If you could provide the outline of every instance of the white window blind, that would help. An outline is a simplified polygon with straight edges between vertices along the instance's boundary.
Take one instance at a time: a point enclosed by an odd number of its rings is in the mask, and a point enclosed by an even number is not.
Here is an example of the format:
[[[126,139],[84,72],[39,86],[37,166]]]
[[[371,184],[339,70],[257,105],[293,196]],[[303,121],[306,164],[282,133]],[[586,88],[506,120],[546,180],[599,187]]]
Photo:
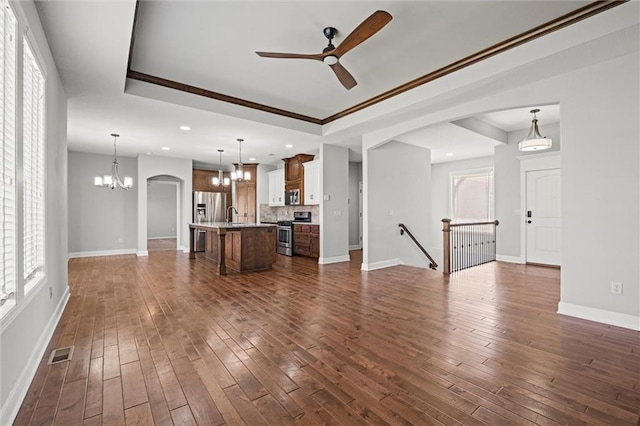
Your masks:
[[[44,272],[44,228],[45,224],[44,211],[45,176],[44,151],[44,129],[45,119],[44,115],[45,87],[44,77],[25,37],[24,41],[23,101],[23,162],[24,184],[24,223],[23,228],[24,250],[24,268],[25,292],[29,290],[29,282],[37,278]]]
[[[494,196],[493,169],[491,169],[473,171],[456,173],[451,175],[451,218],[455,223],[470,222],[480,222],[492,220],[494,216]]]
[[[2,107],[0,114],[0,131],[2,139],[0,145],[0,249],[0,306],[11,300],[15,305],[16,265],[16,174],[16,58],[16,19],[6,0],[0,0],[0,55],[2,62],[0,69],[0,103]],[[1,310],[2,314],[7,311]]]

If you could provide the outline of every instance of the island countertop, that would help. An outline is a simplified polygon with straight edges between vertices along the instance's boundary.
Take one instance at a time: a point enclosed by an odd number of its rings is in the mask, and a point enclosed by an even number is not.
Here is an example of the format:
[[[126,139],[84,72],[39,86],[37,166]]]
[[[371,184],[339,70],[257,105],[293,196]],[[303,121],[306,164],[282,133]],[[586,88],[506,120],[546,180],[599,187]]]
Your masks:
[[[228,268],[240,273],[267,270],[271,268],[276,259],[276,232],[277,226],[273,224],[254,223],[200,222],[189,224],[190,232],[190,258],[194,259],[200,257],[213,262],[216,266],[216,272],[220,275],[225,275]],[[194,251],[195,232],[205,233],[205,251],[197,255]]]
[[[276,226],[275,224],[265,223],[250,223],[228,222],[197,222],[195,223],[191,223],[188,225],[192,228],[213,229],[223,229],[246,228],[272,227]]]

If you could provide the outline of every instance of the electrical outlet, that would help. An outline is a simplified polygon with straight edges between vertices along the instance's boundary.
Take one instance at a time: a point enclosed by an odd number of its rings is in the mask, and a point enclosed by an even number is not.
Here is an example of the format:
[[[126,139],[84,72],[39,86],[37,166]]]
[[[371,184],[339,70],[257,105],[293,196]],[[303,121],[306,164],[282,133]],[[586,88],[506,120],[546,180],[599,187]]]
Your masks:
[[[623,284],[620,282],[611,282],[611,293],[613,294],[622,295],[623,289]]]

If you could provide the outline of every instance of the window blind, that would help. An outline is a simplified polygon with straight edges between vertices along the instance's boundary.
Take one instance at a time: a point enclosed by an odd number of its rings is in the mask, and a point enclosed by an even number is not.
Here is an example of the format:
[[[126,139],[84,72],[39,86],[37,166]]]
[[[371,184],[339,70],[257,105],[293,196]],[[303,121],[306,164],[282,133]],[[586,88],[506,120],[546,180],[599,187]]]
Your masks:
[[[15,181],[16,173],[16,68],[16,19],[6,0],[0,0],[0,55],[2,62],[0,69],[0,103],[2,107],[0,114],[0,131],[2,139],[0,146],[0,210],[1,214],[0,223],[0,274],[0,305],[2,305],[15,294],[16,274],[16,189]]]
[[[483,171],[457,173],[451,176],[451,219],[455,222],[466,222],[487,221],[492,219],[494,214],[494,199],[493,170],[481,170]]]
[[[23,229],[25,293],[28,289],[29,281],[37,278],[44,268],[44,193],[45,189],[44,176],[45,167],[44,162],[44,111],[45,87],[43,75],[25,37],[24,41],[23,74],[23,174],[24,184]]]

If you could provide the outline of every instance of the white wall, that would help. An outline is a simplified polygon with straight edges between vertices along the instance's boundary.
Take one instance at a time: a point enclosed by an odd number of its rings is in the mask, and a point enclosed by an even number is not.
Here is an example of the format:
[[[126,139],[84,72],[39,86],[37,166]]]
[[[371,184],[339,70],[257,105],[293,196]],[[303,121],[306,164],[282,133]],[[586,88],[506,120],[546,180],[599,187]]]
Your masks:
[[[165,175],[174,177],[180,180],[179,190],[181,202],[180,217],[181,228],[178,233],[178,244],[186,252],[189,248],[189,240],[188,225],[192,219],[192,161],[183,159],[160,157],[145,155],[138,155],[138,180],[145,183],[139,186],[138,193],[138,204],[137,255],[142,256],[147,255],[147,187],[146,183],[147,179],[156,176]]]
[[[149,180],[147,188],[148,197],[147,204],[148,215],[147,220],[147,239],[158,238],[175,238],[177,234],[176,230],[177,216],[177,209],[176,209],[178,190],[178,183],[161,182]]]
[[[46,199],[45,203],[46,225],[45,267],[46,271],[46,281],[36,287],[15,307],[0,322],[0,424],[5,425],[11,424],[25,395],[68,298],[67,268],[67,133],[66,96],[42,30],[36,9],[31,1],[12,2],[18,18],[18,34],[22,35],[27,25],[34,49],[46,76]],[[21,71],[19,67],[17,87],[22,87]],[[18,43],[18,57],[21,57],[22,43]]]
[[[348,182],[349,174],[348,148],[340,147],[333,145],[323,144],[320,150],[320,156],[322,163],[320,192],[324,195],[320,208],[321,219],[320,224],[320,254],[319,263],[333,263],[349,260],[348,250],[349,246],[349,194],[348,185],[344,184]]]
[[[431,219],[430,201],[431,197],[431,175],[430,150],[393,141],[372,149],[367,149],[363,154],[364,161],[363,167],[364,190],[367,195],[365,202],[365,221],[363,263],[362,268],[368,270],[403,263],[427,268],[429,262],[425,256],[407,235],[400,235],[399,223],[404,223],[421,244],[427,241]]]
[[[438,270],[442,271],[442,256],[443,252],[442,243],[442,224],[441,219],[451,217],[450,206],[450,173],[455,172],[467,171],[469,170],[490,168],[494,167],[494,159],[492,156],[473,159],[440,163],[432,165],[431,172],[431,215],[432,219],[429,223],[429,234],[423,245],[435,260],[438,265]],[[498,201],[496,196],[496,205],[497,207]]]
[[[136,175],[136,158],[118,157],[120,176],[132,176],[135,184],[130,190],[102,188],[94,186],[94,177],[111,173],[112,156],[68,151],[68,201],[69,223],[73,224],[69,229],[69,253],[71,257],[126,253],[135,253],[137,245],[137,192],[140,184]]]
[[[358,162],[349,162],[349,179],[348,183],[349,199],[349,247],[360,247],[359,232],[359,184],[362,180],[362,163]]]

